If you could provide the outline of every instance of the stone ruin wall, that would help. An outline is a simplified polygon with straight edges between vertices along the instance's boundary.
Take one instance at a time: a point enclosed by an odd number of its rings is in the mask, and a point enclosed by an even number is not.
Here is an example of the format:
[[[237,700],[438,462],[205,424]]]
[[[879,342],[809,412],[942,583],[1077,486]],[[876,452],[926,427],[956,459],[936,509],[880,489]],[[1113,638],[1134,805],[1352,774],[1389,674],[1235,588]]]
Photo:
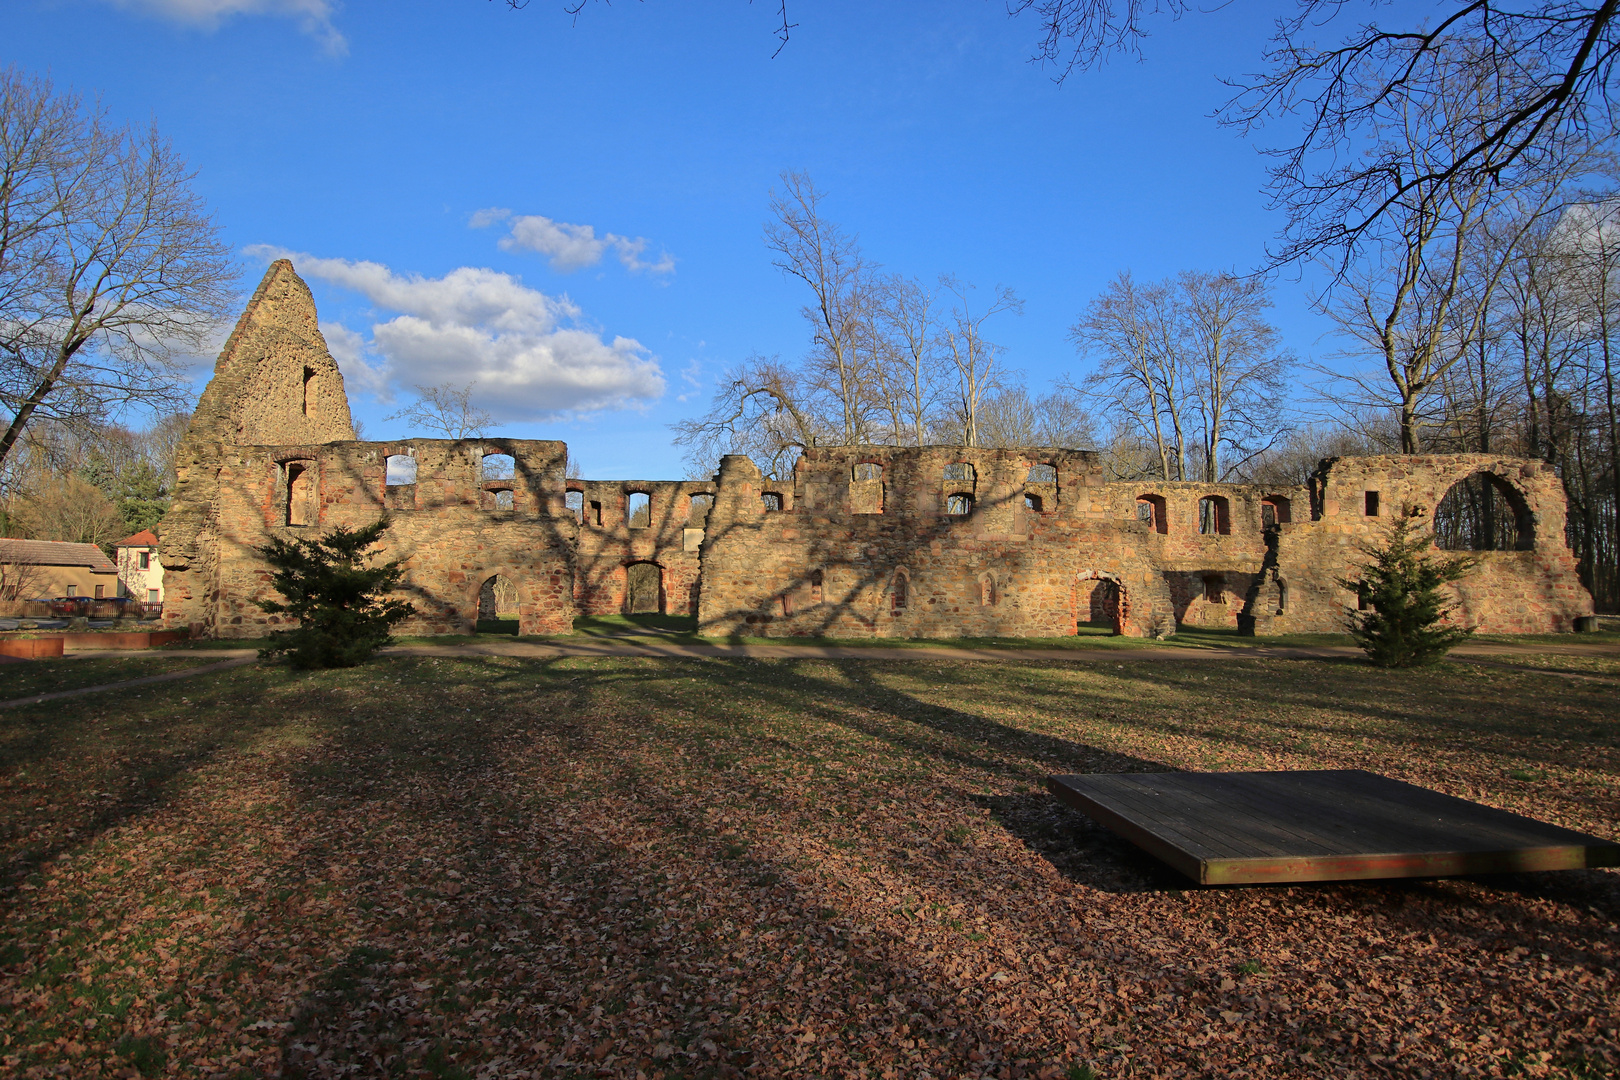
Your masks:
[[[1495,477],[1519,512],[1522,550],[1473,552],[1480,566],[1452,588],[1458,621],[1494,633],[1566,632],[1593,608],[1564,539],[1565,498],[1553,469],[1540,463],[1486,455],[1385,456],[1327,461],[1310,486],[1270,488],[1253,485],[1106,481],[1089,453],[1035,448],[1009,450],[869,447],[806,451],[789,484],[767,482],[747,458],[727,458],[703,553],[702,633],[760,636],[1066,637],[1082,622],[1111,621],[1124,634],[1164,636],[1188,625],[1264,634],[1342,631],[1358,597],[1337,583],[1356,576],[1366,546],[1379,541],[1393,514],[1427,519],[1451,485],[1480,472]],[[969,463],[978,482],[969,514],[948,514],[946,467]],[[882,468],[881,495],[855,476],[863,464]],[[1031,468],[1055,467],[1056,484],[1031,484]],[[1213,498],[1210,531],[1201,529],[1200,501]],[[1025,510],[1026,495],[1040,498],[1041,511]],[[780,509],[766,509],[766,494],[778,496]]]
[[[598,616],[619,614],[631,611],[628,584],[632,565],[648,564],[657,570],[660,609],[665,614],[687,616],[697,614],[700,571],[699,551],[709,510],[692,496],[714,497],[718,489],[713,482],[627,481],[567,481],[567,492],[578,494],[578,541],[575,550],[575,603],[578,614]],[[647,495],[648,505],[645,522],[631,520],[630,505],[635,495]]]
[[[274,598],[269,569],[255,550],[277,536],[292,539],[321,534],[335,526],[364,527],[387,513],[392,523],[376,553],[379,560],[401,560],[407,575],[397,597],[414,603],[418,614],[399,628],[408,634],[464,634],[474,632],[481,588],[490,577],[503,576],[518,588],[521,634],[569,632],[572,624],[573,550],[579,527],[563,503],[562,474],[567,447],[559,442],[490,439],[457,441],[417,439],[383,443],[345,442],[320,445],[234,447],[217,469],[218,500],[212,514],[215,557],[210,567],[183,574],[181,603],[165,605],[165,621],[219,637],[258,637],[278,627],[279,618],[262,612],[254,601]],[[393,454],[416,461],[416,483],[387,485],[387,460]],[[487,478],[483,462],[486,455],[508,455],[516,462],[512,478]],[[511,493],[511,509],[503,509],[502,492]]]
[[[273,263],[222,353],[180,451],[175,504],[158,529],[166,580],[165,621],[205,636],[257,637],[279,625],[253,602],[271,597],[269,569],[255,550],[275,536],[295,538],[392,517],[381,558],[402,560],[408,574],[400,595],[419,609],[402,633],[441,634],[473,631],[483,584],[498,574],[517,586],[520,634],[568,632],[576,615],[618,614],[630,607],[630,577],[656,581],[656,606],[672,615],[697,614],[701,633],[717,636],[1055,637],[1100,620],[1132,636],[1167,636],[1181,626],[1230,627],[1261,634],[1341,631],[1357,597],[1342,587],[1394,513],[1429,516],[1450,485],[1480,471],[1496,477],[1518,515],[1522,550],[1478,552],[1480,567],[1454,587],[1462,621],[1492,632],[1567,631],[1593,608],[1564,541],[1565,498],[1554,471],[1541,463],[1481,455],[1358,458],[1328,461],[1307,487],[1107,481],[1095,453],[1051,448],[846,447],[807,450],[785,481],[768,481],[747,457],[727,457],[713,481],[565,481],[562,442],[499,439],[355,442],[342,378],[319,333],[313,301],[288,262]],[[389,484],[388,458],[414,460],[415,482]],[[484,457],[510,455],[513,475],[488,475]],[[1220,502],[1211,532],[1200,530],[1200,499]],[[646,496],[646,520],[631,520],[631,499]]]

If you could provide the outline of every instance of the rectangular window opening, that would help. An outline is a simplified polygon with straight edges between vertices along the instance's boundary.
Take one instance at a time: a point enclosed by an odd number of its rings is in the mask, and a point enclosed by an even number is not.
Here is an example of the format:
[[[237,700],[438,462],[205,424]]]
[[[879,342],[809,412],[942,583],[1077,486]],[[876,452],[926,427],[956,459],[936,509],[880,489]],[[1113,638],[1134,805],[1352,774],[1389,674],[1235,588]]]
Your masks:
[[[1365,516],[1372,517],[1377,517],[1380,513],[1380,493],[1377,491],[1366,491],[1364,498],[1364,510]]]

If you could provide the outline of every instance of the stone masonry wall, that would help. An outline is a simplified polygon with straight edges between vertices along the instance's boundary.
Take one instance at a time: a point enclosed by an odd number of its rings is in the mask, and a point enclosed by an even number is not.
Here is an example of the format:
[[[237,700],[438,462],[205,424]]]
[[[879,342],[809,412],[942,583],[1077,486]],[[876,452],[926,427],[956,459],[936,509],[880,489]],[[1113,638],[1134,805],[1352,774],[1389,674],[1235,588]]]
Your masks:
[[[700,632],[711,635],[893,637],[1066,637],[1082,622],[1109,621],[1123,634],[1165,636],[1185,625],[1263,633],[1341,630],[1357,596],[1345,588],[1395,514],[1427,521],[1451,485],[1480,472],[1492,476],[1518,521],[1519,550],[1479,552],[1480,567],[1454,587],[1460,622],[1494,632],[1567,631],[1593,608],[1564,541],[1565,505],[1559,478],[1542,463],[1479,454],[1326,460],[1308,487],[1272,489],[1246,485],[1106,481],[1094,453],[1052,448],[848,447],[807,449],[784,482],[768,481],[746,457],[726,457],[714,481],[564,481],[564,443],[521,440],[355,442],[342,378],[319,333],[313,301],[288,262],[272,264],[223,351],[179,452],[174,505],[158,529],[167,622],[205,636],[256,637],[279,625],[254,603],[270,597],[270,571],[256,550],[275,536],[303,537],[392,517],[381,558],[402,560],[407,574],[400,594],[419,608],[406,633],[465,633],[474,629],[482,586],[498,575],[517,590],[520,634],[567,632],[575,615],[625,613],[635,592],[646,609],[698,616]],[[631,512],[646,497],[645,519]]]
[[[700,630],[706,634],[776,636],[1062,636],[1103,614],[1112,617],[1122,633],[1166,635],[1180,626],[1231,627],[1254,633],[1341,632],[1357,597],[1336,582],[1353,578],[1395,513],[1426,518],[1453,484],[1481,471],[1501,479],[1522,511],[1525,550],[1479,552],[1480,567],[1454,587],[1460,621],[1489,632],[1565,632],[1592,607],[1564,541],[1564,500],[1556,476],[1541,463],[1477,455],[1341,459],[1325,462],[1312,486],[1291,488],[1185,483],[1105,483],[1090,454],[1075,451],[868,447],[808,450],[789,485],[767,482],[747,458],[726,458],[704,548]],[[1032,484],[1030,469],[1044,463],[1058,469],[1055,485]],[[970,514],[949,514],[951,494],[973,497]],[[971,464],[973,482],[946,479],[948,466]],[[1029,494],[1040,500],[1041,510],[1025,508]]]
[[[708,482],[630,481],[570,481],[566,482],[568,492],[577,493],[579,537],[575,552],[575,603],[580,614],[605,615],[627,613],[628,566],[645,562],[657,566],[660,580],[659,610],[667,615],[696,615],[700,570],[699,551],[709,510],[692,496],[715,497],[716,485]],[[630,520],[630,505],[633,494],[648,496],[646,519]]]
[[[273,598],[269,570],[256,550],[276,535],[291,539],[318,535],[338,525],[361,528],[387,513],[392,523],[377,554],[378,561],[401,559],[407,574],[398,596],[415,604],[418,616],[400,626],[401,632],[419,634],[471,633],[478,616],[478,594],[485,581],[498,574],[514,582],[519,598],[519,633],[567,633],[574,617],[572,553],[579,527],[563,503],[562,472],[567,448],[559,442],[490,439],[235,447],[220,464],[215,524],[216,570],[206,589],[192,588],[185,604],[166,604],[165,620],[218,637],[257,637],[279,626],[279,619],[259,611],[254,601]],[[288,525],[291,496],[287,477],[315,476],[310,489],[314,510],[304,525]],[[391,455],[413,458],[417,467],[415,484],[386,485],[386,460]],[[512,478],[489,479],[482,464],[485,454],[511,455],[516,465]],[[501,509],[500,492],[511,492],[512,509]]]
[[[718,499],[704,539],[699,631],[710,635],[945,636],[1061,636],[1075,633],[1077,593],[1099,579],[1114,582],[1124,595],[1123,611],[1114,612],[1126,633],[1174,632],[1169,590],[1141,554],[1137,528],[1117,528],[1109,512],[1109,497],[1094,453],[1066,450],[865,447],[806,450],[789,485],[767,482],[748,458],[728,457],[721,464]],[[1056,479],[1033,478],[1049,468]]]

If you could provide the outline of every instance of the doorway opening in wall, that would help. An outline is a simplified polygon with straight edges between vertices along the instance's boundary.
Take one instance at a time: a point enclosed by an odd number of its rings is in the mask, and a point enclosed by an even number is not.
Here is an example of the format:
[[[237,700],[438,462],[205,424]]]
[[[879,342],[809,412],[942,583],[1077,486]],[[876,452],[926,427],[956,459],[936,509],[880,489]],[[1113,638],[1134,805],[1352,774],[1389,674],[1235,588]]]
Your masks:
[[[1083,572],[1074,584],[1074,592],[1077,636],[1096,635],[1116,635],[1122,632],[1125,609],[1125,595],[1119,580],[1111,574],[1095,571]]]
[[[511,578],[500,575],[495,575],[486,579],[480,587],[476,629],[477,633],[517,634],[519,629],[519,595],[515,583]]]
[[[659,564],[647,562],[631,563],[626,569],[625,613],[631,615],[664,614],[663,571]]]

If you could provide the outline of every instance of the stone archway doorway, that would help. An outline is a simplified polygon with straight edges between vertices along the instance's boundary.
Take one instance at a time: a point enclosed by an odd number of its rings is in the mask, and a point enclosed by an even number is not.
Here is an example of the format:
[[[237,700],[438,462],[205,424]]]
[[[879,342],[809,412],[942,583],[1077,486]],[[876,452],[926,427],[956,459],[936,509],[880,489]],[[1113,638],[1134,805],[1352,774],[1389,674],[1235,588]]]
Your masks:
[[[1077,634],[1080,624],[1102,622],[1109,624],[1115,634],[1123,634],[1128,610],[1128,598],[1124,584],[1116,574],[1104,571],[1084,570],[1077,574],[1075,581]],[[1078,598],[1085,590],[1090,582],[1089,603],[1084,605],[1078,602]]]
[[[627,565],[625,608],[626,614],[663,614],[665,609],[663,582],[663,569],[657,563],[639,562]]]

